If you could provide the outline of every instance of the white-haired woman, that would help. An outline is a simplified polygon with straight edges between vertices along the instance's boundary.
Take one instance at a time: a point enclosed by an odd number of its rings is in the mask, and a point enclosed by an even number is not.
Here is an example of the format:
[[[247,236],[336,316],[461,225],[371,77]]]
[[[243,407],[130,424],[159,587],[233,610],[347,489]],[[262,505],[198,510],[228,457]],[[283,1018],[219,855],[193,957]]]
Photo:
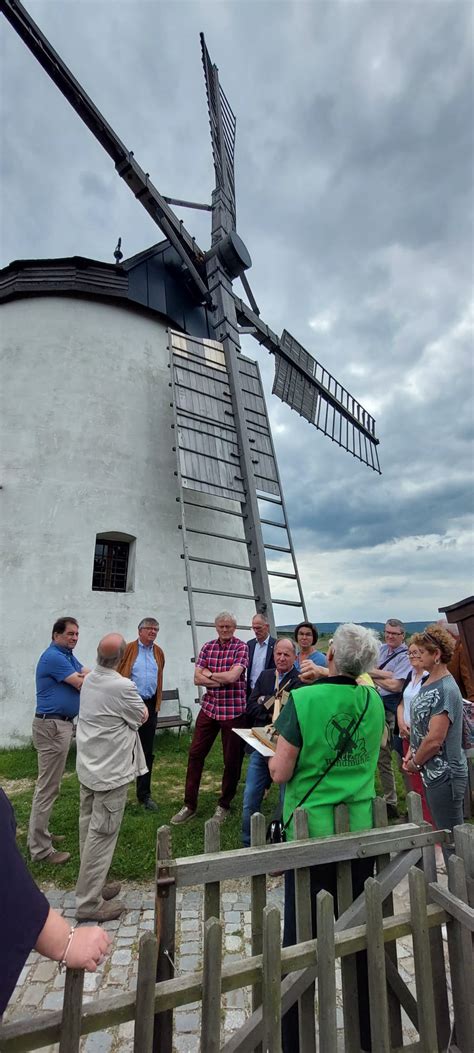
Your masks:
[[[372,828],[372,801],[375,795],[374,781],[380,745],[385,729],[384,706],[376,689],[357,682],[357,678],[376,665],[380,644],[373,631],[351,623],[338,626],[327,655],[329,677],[292,692],[276,726],[280,733],[274,757],[268,763],[274,782],[286,784],[284,810],[287,840],[294,838],[292,817],[295,809],[301,805],[307,812],[310,837],[334,835],[334,807],[341,802],[347,804],[351,832]],[[361,1049],[370,1050],[370,1033],[366,957],[362,952],[358,957],[359,1008]],[[333,863],[311,867],[311,890],[313,934],[316,935],[316,895],[322,888],[330,891],[337,905],[336,868]],[[284,947],[296,943],[294,872],[285,873],[285,910]],[[284,1016],[282,1026],[283,1048],[286,1053],[297,1053],[299,1046],[297,1005]],[[370,859],[353,862],[352,871],[354,899],[362,890],[365,879],[372,873],[373,863]]]

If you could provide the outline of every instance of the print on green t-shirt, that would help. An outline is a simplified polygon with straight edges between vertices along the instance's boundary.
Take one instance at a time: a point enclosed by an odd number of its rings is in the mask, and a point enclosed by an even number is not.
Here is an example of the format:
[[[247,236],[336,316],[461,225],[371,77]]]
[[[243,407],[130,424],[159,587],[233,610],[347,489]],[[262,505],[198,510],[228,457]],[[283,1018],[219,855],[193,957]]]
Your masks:
[[[385,720],[383,704],[376,690],[355,684],[327,683],[306,687],[293,691],[277,724],[280,734],[300,750],[293,775],[285,788],[284,817],[285,823],[317,779],[334,759],[347,737],[347,745],[345,751],[310,795],[303,805],[308,814],[310,836],[317,837],[334,834],[334,806],[343,802],[348,805],[350,829],[354,831],[372,828],[372,800],[375,794],[374,779]],[[365,707],[368,694],[370,701],[359,727],[357,723]],[[292,821],[287,828],[287,837],[293,839]]]

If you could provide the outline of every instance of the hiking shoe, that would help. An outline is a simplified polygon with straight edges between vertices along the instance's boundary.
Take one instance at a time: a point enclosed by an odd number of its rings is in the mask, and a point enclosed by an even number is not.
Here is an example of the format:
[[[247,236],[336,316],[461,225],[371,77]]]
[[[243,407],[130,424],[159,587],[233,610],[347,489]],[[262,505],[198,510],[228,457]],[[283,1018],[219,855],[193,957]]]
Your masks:
[[[108,901],[113,899],[120,893],[121,887],[121,883],[117,881],[115,882],[108,882],[102,889],[102,896],[103,900]]]
[[[48,863],[49,864],[57,865],[65,863],[70,859],[70,852],[58,852],[52,851],[48,856],[43,859],[39,860],[39,861]]]
[[[76,920],[80,922],[87,921],[94,921],[97,923],[105,922],[118,919],[121,915],[127,911],[126,905],[120,900],[115,899],[111,902],[103,902],[97,910],[89,910],[85,909],[81,912],[77,910],[76,915]]]
[[[229,810],[222,807],[222,806],[218,805],[215,810],[214,814],[212,818],[221,824],[225,821],[229,814]]]
[[[144,800],[139,802],[147,810],[154,812],[158,812],[158,806],[154,800],[150,797]]]
[[[194,817],[196,815],[196,811],[194,811],[185,804],[175,815],[170,818],[170,823],[174,825],[178,825],[183,823]]]
[[[62,843],[66,841],[66,835],[56,834],[51,834],[51,839],[54,844],[57,844]]]

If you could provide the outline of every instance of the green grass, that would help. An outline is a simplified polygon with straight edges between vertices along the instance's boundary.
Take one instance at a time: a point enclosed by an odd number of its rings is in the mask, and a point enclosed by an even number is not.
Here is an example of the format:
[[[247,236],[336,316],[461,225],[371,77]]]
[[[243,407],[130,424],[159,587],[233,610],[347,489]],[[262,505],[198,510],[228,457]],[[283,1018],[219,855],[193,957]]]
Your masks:
[[[159,807],[159,813],[146,812],[136,801],[134,784],[129,787],[128,800],[110,874],[112,878],[140,882],[153,879],[155,870],[156,832],[159,826],[168,824],[171,816],[182,806],[187,759],[191,736],[183,733],[180,738],[171,732],[157,735],[152,780],[152,795]],[[50,824],[52,833],[67,834],[66,844],[57,847],[71,852],[71,859],[59,869],[45,863],[27,862],[34,877],[40,884],[46,881],[59,882],[63,888],[74,885],[79,867],[78,819],[79,811],[79,786],[75,770],[75,748],[70,752],[58,799],[53,809]],[[0,750],[0,783],[7,791],[15,809],[18,827],[18,843],[23,855],[27,858],[26,837],[32,797],[37,771],[36,752],[32,746],[13,750]],[[223,763],[220,740],[217,740],[207,759],[200,791],[197,817],[180,827],[172,827],[173,852],[176,857],[198,854],[204,851],[204,822],[213,815],[219,797]],[[229,817],[221,829],[221,848],[226,849],[241,848],[240,836],[243,790],[248,759],[245,758],[241,781]],[[270,818],[278,799],[278,787],[273,787],[263,805],[263,811]],[[24,789],[21,780],[32,779],[31,785]]]
[[[182,733],[181,737],[168,732],[157,735],[152,782],[152,794],[159,807],[159,813],[146,812],[136,801],[134,784],[129,787],[128,800],[110,874],[111,878],[140,882],[153,880],[155,868],[156,832],[159,826],[168,824],[171,817],[182,805],[187,758],[191,735]],[[75,770],[75,748],[70,751],[59,797],[52,812],[50,827],[53,833],[66,834],[67,842],[60,846],[71,853],[71,859],[59,869],[45,863],[28,863],[34,877],[39,883],[58,882],[63,888],[75,885],[79,866],[78,821],[79,809],[79,786]],[[31,746],[13,750],[0,750],[0,784],[7,790],[15,810],[18,827],[18,842],[23,855],[27,858],[26,837],[32,797],[37,772],[36,751]],[[200,791],[197,817],[180,827],[172,827],[173,854],[177,857],[198,854],[204,851],[204,824],[213,814],[219,796],[223,763],[219,738],[207,758]],[[246,756],[238,790],[229,817],[221,828],[221,847],[225,850],[240,848],[242,802],[248,758]],[[274,785],[263,803],[262,810],[269,820],[278,801],[278,788]],[[404,810],[405,794],[400,774],[396,772],[400,811]]]

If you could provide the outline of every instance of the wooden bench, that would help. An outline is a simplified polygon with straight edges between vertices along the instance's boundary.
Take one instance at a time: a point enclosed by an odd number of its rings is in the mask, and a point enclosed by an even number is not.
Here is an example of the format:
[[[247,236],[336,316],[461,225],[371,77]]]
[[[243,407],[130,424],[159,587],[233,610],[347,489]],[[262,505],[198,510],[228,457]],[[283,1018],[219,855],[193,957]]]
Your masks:
[[[163,713],[161,709],[157,716],[156,731],[177,728],[180,735],[182,728],[190,729],[192,719],[192,712],[190,708],[181,704],[178,688],[162,692],[162,703],[171,703],[170,711]]]

